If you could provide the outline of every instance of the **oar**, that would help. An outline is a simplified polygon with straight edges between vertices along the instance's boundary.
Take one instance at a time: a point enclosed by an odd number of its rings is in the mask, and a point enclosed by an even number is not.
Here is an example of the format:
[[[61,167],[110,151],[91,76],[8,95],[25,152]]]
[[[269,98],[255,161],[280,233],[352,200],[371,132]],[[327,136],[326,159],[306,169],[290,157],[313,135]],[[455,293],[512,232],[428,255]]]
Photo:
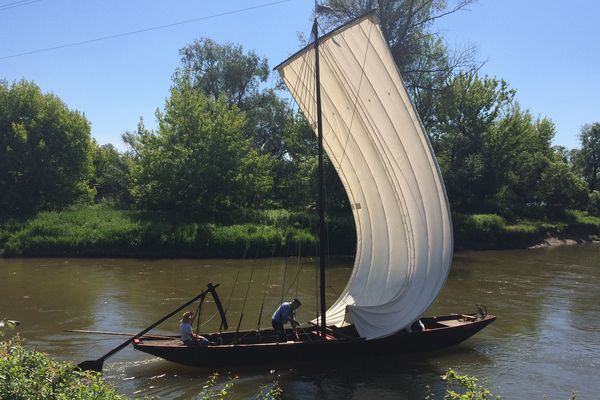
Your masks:
[[[83,371],[91,370],[101,372],[103,367],[104,360],[116,353],[131,343],[136,338],[142,336],[146,333],[188,306],[203,296],[210,292],[214,292],[214,288],[218,287],[219,284],[213,286],[210,282],[208,285],[208,289],[202,292],[198,295],[165,316],[148,327],[113,349],[101,357],[95,360],[87,360],[77,365]]]
[[[109,335],[120,336],[126,336],[135,337],[137,334],[122,332],[101,331],[91,330],[86,330],[73,329],[69,330],[64,330],[64,332],[80,333],[91,334]],[[141,338],[154,339],[175,339],[179,336],[172,336],[150,335],[145,335]]]

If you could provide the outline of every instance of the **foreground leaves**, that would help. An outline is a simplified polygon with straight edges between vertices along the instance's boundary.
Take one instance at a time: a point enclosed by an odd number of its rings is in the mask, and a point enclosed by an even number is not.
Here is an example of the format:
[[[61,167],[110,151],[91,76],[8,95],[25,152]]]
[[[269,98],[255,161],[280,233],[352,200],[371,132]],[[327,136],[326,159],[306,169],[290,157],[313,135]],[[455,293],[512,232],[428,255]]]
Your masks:
[[[86,399],[109,400],[126,399],[126,397],[119,395],[112,386],[104,382],[99,374],[94,372],[85,372],[75,371],[74,364],[54,361],[42,352],[26,350],[18,338],[0,343],[0,398],[17,400],[42,399],[81,400]]]

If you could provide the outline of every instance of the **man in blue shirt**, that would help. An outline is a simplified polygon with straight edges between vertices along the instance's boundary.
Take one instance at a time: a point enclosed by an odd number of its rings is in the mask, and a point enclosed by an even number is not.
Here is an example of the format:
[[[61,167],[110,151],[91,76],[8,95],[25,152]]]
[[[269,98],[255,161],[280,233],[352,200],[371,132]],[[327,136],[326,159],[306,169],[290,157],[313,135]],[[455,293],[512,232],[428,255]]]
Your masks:
[[[285,302],[280,305],[274,313],[272,317],[272,325],[277,335],[277,341],[287,341],[284,325],[285,323],[290,322],[292,327],[295,340],[299,340],[297,331],[297,327],[299,324],[296,320],[295,311],[301,306],[301,302],[297,299],[293,299],[293,302]]]

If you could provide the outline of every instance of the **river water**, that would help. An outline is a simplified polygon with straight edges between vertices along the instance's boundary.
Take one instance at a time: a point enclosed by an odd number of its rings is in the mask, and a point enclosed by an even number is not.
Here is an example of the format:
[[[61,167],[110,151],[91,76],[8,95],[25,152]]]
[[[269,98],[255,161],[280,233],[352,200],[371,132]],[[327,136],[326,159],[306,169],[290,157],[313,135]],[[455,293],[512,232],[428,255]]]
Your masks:
[[[439,352],[408,357],[390,355],[384,359],[294,367],[278,366],[247,367],[230,371],[220,371],[219,386],[236,376],[232,399],[254,398],[261,387],[277,381],[287,399],[404,399],[443,398],[445,384],[439,377],[450,368],[462,373],[488,379],[491,390],[507,399],[568,399],[574,390],[578,399],[600,399],[600,245],[590,244],[541,249],[513,251],[462,252],[455,255],[450,276],[437,301],[426,314],[476,312],[475,303],[483,304],[499,319],[486,329],[459,346]],[[77,362],[97,358],[124,341],[127,337],[68,333],[66,329],[82,329],[136,333],[140,331],[202,290],[208,282],[220,283],[219,291],[232,328],[250,329],[270,325],[270,314],[282,298],[300,297],[303,303],[298,316],[300,321],[309,321],[317,308],[314,259],[212,260],[55,259],[0,259],[0,318],[21,320],[21,325],[15,330],[4,329],[5,338],[18,332],[25,340],[26,346],[48,353],[55,358]],[[152,357],[128,347],[106,361],[104,375],[121,393],[134,397],[151,396],[168,399],[197,399],[211,370],[183,367]],[[332,303],[343,288],[350,273],[352,260],[334,260],[327,273],[328,304]],[[213,304],[207,303],[202,314],[203,331],[219,330]],[[178,331],[178,318],[172,318],[151,333],[172,334]]]

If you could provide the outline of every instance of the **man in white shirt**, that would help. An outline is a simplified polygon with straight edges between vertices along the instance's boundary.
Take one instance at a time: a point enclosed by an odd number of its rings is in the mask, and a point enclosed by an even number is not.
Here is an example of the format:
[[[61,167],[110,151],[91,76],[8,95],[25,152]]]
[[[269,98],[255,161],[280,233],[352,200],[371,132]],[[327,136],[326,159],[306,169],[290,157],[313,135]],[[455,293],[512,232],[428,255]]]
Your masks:
[[[190,346],[208,346],[209,342],[207,339],[202,336],[194,334],[191,323],[192,323],[194,315],[193,312],[188,311],[183,314],[180,326],[180,330],[181,340],[185,345]]]

